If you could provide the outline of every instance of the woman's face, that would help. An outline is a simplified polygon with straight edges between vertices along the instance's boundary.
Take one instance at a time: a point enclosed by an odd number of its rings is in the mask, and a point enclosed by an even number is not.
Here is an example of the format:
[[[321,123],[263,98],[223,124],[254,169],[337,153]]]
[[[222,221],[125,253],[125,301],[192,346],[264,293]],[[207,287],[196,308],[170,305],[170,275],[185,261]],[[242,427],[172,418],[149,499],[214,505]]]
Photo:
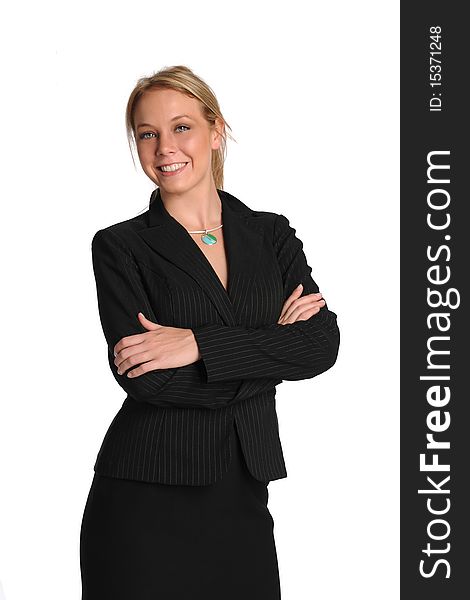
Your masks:
[[[139,100],[135,112],[136,141],[139,158],[143,169],[147,176],[163,190],[178,194],[186,192],[197,186],[209,186],[212,179],[211,163],[212,151],[220,146],[221,138],[203,116],[200,102],[178,91],[167,89],[147,91]],[[176,171],[162,172],[160,168],[163,165],[176,165],[182,163]]]

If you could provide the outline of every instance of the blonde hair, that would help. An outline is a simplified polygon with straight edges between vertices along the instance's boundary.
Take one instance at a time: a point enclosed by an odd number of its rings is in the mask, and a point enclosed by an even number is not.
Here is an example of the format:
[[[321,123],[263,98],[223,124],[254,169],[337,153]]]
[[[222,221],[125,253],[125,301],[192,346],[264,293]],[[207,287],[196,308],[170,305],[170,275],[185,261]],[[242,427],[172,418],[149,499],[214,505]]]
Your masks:
[[[212,172],[216,188],[223,189],[224,171],[224,163],[226,155],[226,146],[227,134],[232,140],[237,141],[225,129],[232,130],[223,116],[218,102],[214,93],[207,83],[206,83],[189,68],[183,65],[178,65],[164,68],[147,77],[143,77],[138,80],[128,99],[125,118],[127,137],[133,160],[135,165],[132,149],[132,145],[136,146],[136,135],[134,119],[134,115],[138,101],[145,92],[156,89],[174,89],[200,101],[203,115],[210,125],[214,127],[216,117],[222,120],[223,125],[221,133],[222,139],[219,149],[212,151]]]

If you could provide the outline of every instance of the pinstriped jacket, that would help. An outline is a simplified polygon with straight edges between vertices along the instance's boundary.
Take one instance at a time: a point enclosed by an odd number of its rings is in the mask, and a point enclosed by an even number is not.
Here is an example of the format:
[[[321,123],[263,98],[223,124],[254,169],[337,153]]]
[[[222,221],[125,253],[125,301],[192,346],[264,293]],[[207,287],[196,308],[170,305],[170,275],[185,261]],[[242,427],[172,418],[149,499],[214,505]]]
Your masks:
[[[209,261],[184,227],[167,212],[157,187],[152,193],[148,210],[143,214],[97,231],[91,245],[100,320],[107,344],[109,365],[116,380],[128,396],[110,424],[98,453],[94,467],[97,473],[114,477],[167,484],[206,485],[222,478],[231,461],[229,437],[235,421],[248,468],[256,479],[266,482],[287,476],[276,413],[276,386],[284,381],[313,378],[330,368],[336,361],[339,345],[339,332],[335,314],[325,305],[310,319],[287,325],[276,324],[284,302],[299,283],[303,284],[303,295],[319,291],[306,260],[302,244],[286,217],[280,214],[252,210],[228,192],[217,189],[222,205],[222,218],[228,266],[227,292]],[[202,358],[196,362],[179,368],[158,369],[133,378],[118,374],[112,349],[121,338],[146,331],[136,317],[139,310],[152,321],[162,325],[192,329]]]

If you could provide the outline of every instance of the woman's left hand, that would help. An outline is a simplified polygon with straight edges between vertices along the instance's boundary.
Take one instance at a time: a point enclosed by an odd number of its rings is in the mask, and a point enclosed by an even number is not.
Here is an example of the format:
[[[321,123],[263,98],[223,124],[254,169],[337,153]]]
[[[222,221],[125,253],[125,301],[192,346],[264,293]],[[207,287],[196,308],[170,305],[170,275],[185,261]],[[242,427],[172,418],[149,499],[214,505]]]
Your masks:
[[[307,320],[320,311],[320,310],[326,303],[320,292],[308,294],[302,297],[301,296],[303,289],[302,283],[296,288],[295,288],[284,304],[280,316],[278,320],[278,324],[283,325],[291,324],[300,321]]]
[[[192,329],[162,326],[147,319],[143,314],[139,312],[138,317],[140,322],[148,331],[144,333],[124,337],[114,346],[115,364],[118,368],[118,374],[122,374],[131,369],[127,375],[129,377],[136,377],[153,370],[181,367],[195,362],[200,358],[199,351]]]

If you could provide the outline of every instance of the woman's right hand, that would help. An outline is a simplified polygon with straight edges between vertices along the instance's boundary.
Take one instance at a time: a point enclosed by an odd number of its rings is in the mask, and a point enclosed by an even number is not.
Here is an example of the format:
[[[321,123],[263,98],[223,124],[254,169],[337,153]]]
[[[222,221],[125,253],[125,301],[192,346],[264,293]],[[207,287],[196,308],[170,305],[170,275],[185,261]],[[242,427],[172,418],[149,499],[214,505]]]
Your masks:
[[[310,294],[300,297],[303,289],[302,284],[299,287],[294,290],[284,303],[278,322],[278,324],[284,325],[293,323],[297,321],[302,321],[308,319],[319,311],[321,307],[325,305],[325,301],[322,297],[321,292]]]

